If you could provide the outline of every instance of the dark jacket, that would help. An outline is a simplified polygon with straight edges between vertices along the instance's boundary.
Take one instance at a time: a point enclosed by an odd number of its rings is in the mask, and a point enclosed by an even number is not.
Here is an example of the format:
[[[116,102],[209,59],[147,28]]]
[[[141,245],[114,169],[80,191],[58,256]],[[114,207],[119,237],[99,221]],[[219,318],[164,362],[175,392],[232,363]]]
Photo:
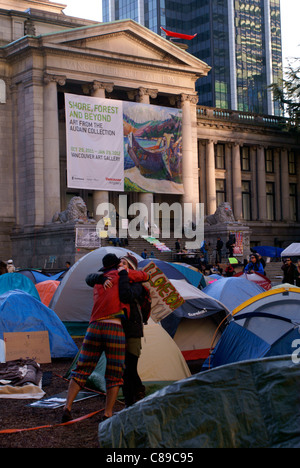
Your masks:
[[[129,304],[130,308],[130,313],[122,321],[126,339],[131,338],[139,338],[143,337],[143,325],[147,323],[150,314],[151,304],[150,295],[147,289],[143,286],[141,282],[137,283],[133,283],[126,280],[126,276],[124,274],[119,281],[119,295],[122,302]]]

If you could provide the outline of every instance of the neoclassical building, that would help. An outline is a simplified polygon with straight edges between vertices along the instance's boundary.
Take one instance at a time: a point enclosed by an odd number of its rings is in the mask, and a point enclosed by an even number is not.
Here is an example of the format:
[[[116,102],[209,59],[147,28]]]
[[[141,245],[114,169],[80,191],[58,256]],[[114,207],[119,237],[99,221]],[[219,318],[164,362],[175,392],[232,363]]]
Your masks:
[[[299,144],[295,137],[282,130],[279,119],[198,107],[195,82],[210,73],[210,68],[203,62],[176,45],[131,20],[100,24],[63,15],[63,5],[42,0],[11,0],[0,2],[0,101],[1,136],[0,161],[1,168],[0,257],[4,260],[12,256],[19,266],[43,267],[48,256],[59,255],[62,263],[74,254],[74,240],[67,227],[54,225],[52,218],[54,213],[64,210],[72,196],[79,195],[84,199],[90,213],[95,217],[96,207],[102,200],[114,202],[117,192],[78,190],[67,188],[66,163],[65,93],[139,102],[182,109],[183,195],[128,192],[129,202],[139,200],[149,205],[153,201],[204,203],[206,214],[213,214],[220,202],[227,201],[231,204],[236,219],[250,225],[254,242],[262,244],[294,240],[299,234],[298,212]]]

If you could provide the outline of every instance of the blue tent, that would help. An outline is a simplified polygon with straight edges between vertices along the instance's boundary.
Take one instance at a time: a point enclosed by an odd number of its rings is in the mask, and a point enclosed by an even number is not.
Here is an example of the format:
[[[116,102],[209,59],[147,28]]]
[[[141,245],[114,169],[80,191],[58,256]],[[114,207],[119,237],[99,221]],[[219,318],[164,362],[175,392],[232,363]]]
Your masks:
[[[152,262],[156,264],[159,269],[166,275],[168,279],[173,279],[178,280],[182,279],[188,281],[191,285],[191,281],[188,280],[184,274],[180,271],[172,264],[168,262],[154,258],[147,258],[147,259],[140,261],[139,260],[138,266],[139,268],[143,268]]]
[[[207,286],[203,275],[200,271],[197,271],[186,264],[175,263],[171,263],[172,267],[173,266],[184,275],[187,280],[194,286],[199,288],[202,289]]]
[[[7,273],[0,276],[0,295],[8,291],[15,290],[20,290],[24,291],[28,293],[38,300],[40,300],[39,294],[34,284],[28,277],[14,273]]]
[[[54,358],[73,358],[76,354],[78,349],[65,327],[58,317],[54,312],[32,296],[26,292],[19,290],[13,290],[0,295],[0,339],[3,339],[3,332],[10,332],[45,331],[48,331],[51,357]]]
[[[51,279],[52,280],[56,280],[61,281],[67,271],[68,270],[63,270],[57,273],[52,275],[44,273],[38,270],[30,269],[21,269],[23,270],[18,270],[15,272],[21,274],[24,276],[28,278],[35,284]]]
[[[256,296],[242,304],[233,311],[232,315],[233,319],[226,329],[210,356],[203,365],[201,369],[208,369],[225,364],[266,356],[292,355],[295,351],[295,344],[300,338],[300,288],[296,288],[291,285],[276,288],[265,292]]]
[[[218,300],[226,306],[231,312],[237,307],[241,304],[248,299],[261,293],[265,291],[264,289],[255,283],[251,282],[246,279],[238,277],[228,277],[226,278],[222,278],[210,284],[205,288],[203,290],[204,293]]]

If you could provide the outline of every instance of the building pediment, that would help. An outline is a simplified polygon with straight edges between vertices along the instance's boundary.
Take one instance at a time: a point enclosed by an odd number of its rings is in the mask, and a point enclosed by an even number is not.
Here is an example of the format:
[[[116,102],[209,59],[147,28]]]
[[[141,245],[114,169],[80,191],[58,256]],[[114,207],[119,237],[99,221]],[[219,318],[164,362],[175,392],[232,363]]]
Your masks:
[[[201,76],[206,75],[210,69],[208,65],[175,45],[132,20],[125,20],[109,23],[102,23],[86,27],[82,27],[57,33],[45,35],[42,39],[44,46],[53,46],[71,51],[82,52],[86,54],[106,55],[112,58],[117,58],[137,63],[146,61],[156,65],[173,66],[182,68],[186,71],[190,71]]]

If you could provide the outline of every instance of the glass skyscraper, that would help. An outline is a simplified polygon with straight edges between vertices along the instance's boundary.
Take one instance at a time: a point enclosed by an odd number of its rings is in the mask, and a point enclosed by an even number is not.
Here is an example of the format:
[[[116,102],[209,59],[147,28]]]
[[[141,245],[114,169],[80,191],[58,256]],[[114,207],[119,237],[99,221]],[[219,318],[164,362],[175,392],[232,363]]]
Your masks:
[[[183,34],[198,34],[195,38],[188,42],[188,51],[212,67],[208,76],[200,79],[197,84],[200,105],[265,114],[280,115],[279,104],[273,102],[272,95],[269,85],[278,82],[282,75],[281,29],[280,22],[280,0],[102,0],[104,22],[130,18],[149,28],[158,34],[165,35],[160,27]]]

